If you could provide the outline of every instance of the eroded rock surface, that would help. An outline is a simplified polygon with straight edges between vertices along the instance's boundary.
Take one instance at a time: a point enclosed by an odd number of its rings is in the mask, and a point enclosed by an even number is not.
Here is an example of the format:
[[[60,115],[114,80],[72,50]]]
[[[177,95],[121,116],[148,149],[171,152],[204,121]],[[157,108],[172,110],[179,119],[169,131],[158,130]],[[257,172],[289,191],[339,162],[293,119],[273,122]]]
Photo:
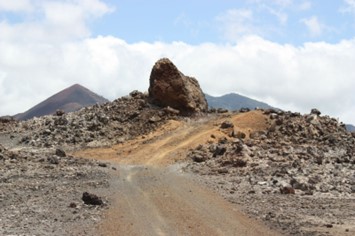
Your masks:
[[[149,95],[153,103],[159,106],[165,107],[169,106],[180,111],[183,114],[192,114],[198,112],[204,112],[208,110],[208,105],[204,95],[199,85],[198,81],[194,78],[186,76],[178,70],[176,66],[167,58],[163,58],[156,62],[152,70],[150,77]]]

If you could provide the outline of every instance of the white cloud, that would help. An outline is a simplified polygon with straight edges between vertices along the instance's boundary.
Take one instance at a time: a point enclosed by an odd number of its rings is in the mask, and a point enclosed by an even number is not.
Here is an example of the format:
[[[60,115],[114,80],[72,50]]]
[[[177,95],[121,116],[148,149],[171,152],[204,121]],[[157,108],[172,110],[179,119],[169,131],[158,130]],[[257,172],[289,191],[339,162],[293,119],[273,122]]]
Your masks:
[[[287,14],[284,12],[283,11],[272,8],[265,5],[264,8],[267,9],[268,12],[272,15],[276,16],[278,20],[281,25],[286,25],[288,20],[288,14]]]
[[[280,6],[285,7],[292,5],[293,1],[294,0],[273,0],[271,1],[275,3],[273,4],[276,4]]]
[[[175,18],[174,23],[175,26],[181,25],[185,27],[189,32],[192,37],[197,37],[199,34],[201,30],[206,24],[207,23],[201,22],[196,22],[191,19],[187,14],[183,12]]]
[[[249,4],[250,3],[254,4],[253,8],[256,13],[255,15],[263,15],[265,11],[269,15],[276,17],[278,22],[283,26],[287,25],[288,19],[288,9],[290,9],[293,5],[293,1],[291,0],[249,0]],[[258,18],[259,22],[258,23],[262,25],[263,25],[263,23],[267,23],[268,21],[267,17],[261,17],[263,18]],[[264,24],[264,29],[266,28],[266,31],[270,31],[275,32],[275,28],[270,26],[266,27]]]
[[[14,12],[27,12],[32,10],[32,6],[31,5],[30,0],[0,0],[0,13],[1,11]]]
[[[307,112],[315,106],[323,112],[338,117],[347,122],[355,123],[355,95],[353,91],[355,84],[355,76],[352,72],[355,58],[355,40],[343,41],[337,44],[317,43],[308,43],[301,47],[277,44],[255,36],[242,38],[238,44],[230,45],[203,44],[195,46],[179,42],[167,44],[158,42],[129,44],[122,40],[114,37],[100,37],[87,39],[73,43],[65,43],[59,47],[46,44],[40,44],[29,46],[13,44],[0,44],[0,71],[0,115],[13,114],[27,109],[58,91],[75,83],[79,83],[100,94],[110,99],[125,95],[135,89],[147,91],[149,84],[149,77],[151,69],[155,61],[162,57],[169,57],[183,73],[196,77],[205,91],[213,95],[220,95],[231,92],[236,92],[271,103],[275,106],[296,111]]]
[[[88,20],[99,17],[114,10],[99,0],[79,0],[57,1],[51,1],[40,0],[36,1],[26,1],[29,9],[36,9],[28,13],[31,20],[14,24],[10,22],[4,21],[0,22],[0,36],[2,40],[15,41],[24,41],[28,42],[35,41],[35,42],[42,41],[61,42],[69,39],[78,38],[82,38],[90,36],[90,30],[87,24]],[[16,9],[21,10],[20,6],[16,6]]]
[[[302,19],[301,22],[304,23],[307,28],[309,32],[310,36],[314,37],[318,37],[318,36],[322,35],[323,31],[324,31],[325,27],[318,19],[316,16],[313,16],[309,18]]]
[[[312,3],[309,1],[305,1],[299,5],[299,9],[303,11],[310,10],[312,7]]]
[[[355,13],[355,0],[344,0],[345,5],[346,6],[341,9],[342,12]]]
[[[224,35],[224,38],[230,41],[235,41],[246,35],[259,34],[259,29],[253,25],[253,11],[246,9],[230,9],[225,12],[217,17],[216,19],[221,25],[221,29]]]
[[[262,5],[267,4],[271,4],[279,7],[283,7],[283,8],[291,6],[293,4],[293,0],[248,0],[249,3],[257,4]]]

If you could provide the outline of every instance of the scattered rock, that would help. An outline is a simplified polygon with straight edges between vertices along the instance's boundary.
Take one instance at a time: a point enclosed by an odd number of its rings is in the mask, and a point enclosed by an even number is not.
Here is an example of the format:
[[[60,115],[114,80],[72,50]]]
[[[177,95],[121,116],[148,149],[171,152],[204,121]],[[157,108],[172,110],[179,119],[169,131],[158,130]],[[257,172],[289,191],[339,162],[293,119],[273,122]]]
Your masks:
[[[66,113],[62,110],[57,110],[55,114],[57,116],[62,116]]]
[[[234,126],[235,125],[231,122],[229,121],[225,121],[221,124],[220,128],[223,129],[233,128]]]
[[[241,159],[237,159],[232,163],[233,165],[233,167],[246,167],[247,165],[247,161]]]
[[[59,157],[54,154],[52,149],[45,149],[25,148],[15,152],[9,150],[0,145],[0,154],[4,157],[4,161],[0,161],[1,168],[0,181],[0,200],[1,204],[0,211],[1,218],[0,225],[0,235],[73,235],[72,227],[78,225],[83,230],[92,229],[92,225],[100,218],[103,212],[101,209],[89,212],[87,208],[79,206],[71,200],[77,198],[77,193],[83,192],[88,189],[93,190],[98,187],[103,188],[107,186],[107,180],[108,176],[97,167],[93,161],[82,159],[75,159],[71,157],[60,157],[60,166],[58,161]]]
[[[76,208],[77,206],[77,204],[75,203],[70,203],[69,207],[72,208]]]
[[[56,155],[60,157],[66,157],[66,154],[64,150],[59,148],[57,148],[55,152]]]
[[[143,99],[144,98],[144,94],[141,92],[137,90],[135,90],[133,91],[128,94],[133,98],[139,99]]]
[[[234,132],[233,137],[240,139],[245,139],[246,138],[246,134],[244,132],[238,131],[236,132]]]
[[[214,157],[225,155],[223,154],[227,151],[226,147],[220,144],[216,144],[218,145],[213,146],[212,145],[210,149],[213,154],[213,158]]]
[[[101,198],[94,194],[88,193],[89,192],[84,192],[82,196],[82,199],[86,205],[102,205],[104,204]]]
[[[205,158],[207,157],[197,153],[193,155],[192,158],[194,162],[200,163],[206,161],[207,158]]]
[[[280,193],[283,194],[295,194],[295,189],[291,187],[283,187],[281,188],[280,189]]]
[[[321,113],[318,109],[314,108],[312,109],[310,114],[314,114],[318,116],[322,114]]]
[[[217,113],[222,114],[230,112],[226,109],[222,108],[218,108],[217,111]]]
[[[248,108],[242,108],[238,111],[241,113],[245,113],[250,111],[250,109]]]
[[[60,160],[58,156],[50,156],[48,157],[48,161],[51,165],[52,164],[58,165],[60,161]]]
[[[109,166],[105,163],[101,163],[101,162],[97,165],[104,168],[108,167]]]
[[[169,106],[168,106],[164,108],[164,111],[169,114],[179,115],[180,113],[180,111]]]

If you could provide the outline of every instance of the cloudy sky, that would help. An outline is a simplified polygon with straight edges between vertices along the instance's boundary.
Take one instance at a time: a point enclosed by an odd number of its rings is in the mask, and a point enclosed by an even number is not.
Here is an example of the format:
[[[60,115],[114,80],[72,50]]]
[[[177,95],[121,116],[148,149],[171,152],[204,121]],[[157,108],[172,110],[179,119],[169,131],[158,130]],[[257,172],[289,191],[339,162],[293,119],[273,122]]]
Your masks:
[[[355,0],[171,0],[11,0],[0,0],[0,116],[24,111],[59,91],[73,84],[78,83],[111,100],[127,94],[133,90],[147,91],[149,83],[149,75],[154,62],[162,57],[169,57],[183,73],[197,78],[206,94],[219,95],[234,92],[267,102],[282,109],[302,112],[308,112],[314,107],[347,123],[355,123]]]

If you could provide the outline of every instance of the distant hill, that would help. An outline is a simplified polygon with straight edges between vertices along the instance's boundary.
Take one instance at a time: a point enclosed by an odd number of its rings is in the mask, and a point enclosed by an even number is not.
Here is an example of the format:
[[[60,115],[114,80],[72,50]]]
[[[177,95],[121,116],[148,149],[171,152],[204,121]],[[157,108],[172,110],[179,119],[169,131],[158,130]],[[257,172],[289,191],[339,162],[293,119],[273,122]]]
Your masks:
[[[222,108],[230,110],[238,110],[242,108],[250,108],[248,109],[262,108],[264,109],[273,108],[273,107],[265,103],[234,93],[233,93],[218,97],[214,97],[207,94],[205,94],[208,103],[210,108]]]
[[[355,132],[355,126],[348,124],[346,124],[346,129],[350,132]]]
[[[66,112],[70,112],[78,110],[84,107],[96,104],[101,104],[109,101],[108,100],[94,93],[88,89],[78,84],[72,86],[65,89],[54,95],[42,102],[25,112],[15,115],[14,118],[18,120],[25,120],[30,119],[34,117],[38,117],[55,113],[58,109],[62,110]]]

